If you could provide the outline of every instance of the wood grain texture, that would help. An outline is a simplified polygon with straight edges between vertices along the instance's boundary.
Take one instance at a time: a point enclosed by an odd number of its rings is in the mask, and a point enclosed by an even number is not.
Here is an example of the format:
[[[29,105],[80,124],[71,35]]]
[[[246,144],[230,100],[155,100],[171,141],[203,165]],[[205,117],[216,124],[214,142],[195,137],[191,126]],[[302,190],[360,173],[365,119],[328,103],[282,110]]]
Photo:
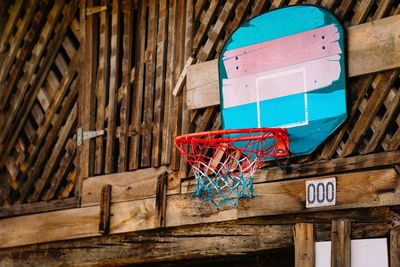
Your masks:
[[[41,266],[52,266],[57,265],[61,262],[65,265],[71,266],[141,264],[177,260],[207,258],[237,255],[293,246],[294,242],[293,238],[292,223],[281,225],[270,225],[266,220],[261,220],[256,223],[242,223],[238,221],[205,225],[190,226],[144,231],[133,233],[117,234],[41,244],[9,249],[0,251],[0,261],[2,265],[12,263],[16,265],[22,265],[33,262]],[[352,238],[363,238],[384,237],[388,232],[387,225],[376,223],[363,224],[354,223],[352,229]],[[330,240],[331,223],[316,224],[316,241]],[[369,229],[369,231],[358,231],[363,229]]]
[[[21,217],[14,217],[0,220],[0,235],[1,241],[0,248],[18,246],[24,244],[31,244],[70,239],[99,235],[98,230],[99,216],[100,210],[99,205],[89,207],[57,211],[38,214],[28,215]],[[111,204],[112,215],[110,221],[110,233],[117,233],[148,229],[154,228],[154,216],[155,198],[151,198],[144,200]],[[25,225],[26,220],[31,223]],[[43,234],[44,230],[50,234]]]
[[[156,193],[156,189],[157,177],[161,174],[166,171],[166,167],[162,167],[158,168],[151,168],[134,171],[93,177],[83,180],[82,199],[81,203],[83,207],[97,205],[100,203],[100,192],[103,185],[110,184],[113,188],[113,195],[111,201],[113,203],[121,202],[152,197],[155,197]]]
[[[400,201],[397,191],[400,177],[392,167],[391,169],[376,170],[361,172],[341,174],[335,175],[337,188],[336,205],[332,206],[324,207],[323,210],[336,209],[342,209],[392,205],[398,205]],[[256,198],[252,200],[243,200],[239,203],[238,210],[238,218],[246,217],[288,213],[317,211],[321,208],[305,209],[305,203],[306,191],[305,182],[307,180],[319,179],[324,177],[314,178],[283,182],[279,182],[260,184],[255,185]]]
[[[331,267],[350,267],[351,265],[351,221],[347,220],[332,220],[331,241],[332,239],[331,248]]]
[[[100,209],[100,213],[99,218],[100,216],[99,227],[99,233],[104,234],[105,234],[109,233],[110,227],[110,210],[111,204],[112,190],[112,186],[108,184],[103,186],[101,192]]]
[[[120,66],[119,62],[120,58],[120,34],[121,12],[121,1],[117,0],[112,2],[111,29],[111,48],[109,92],[108,93],[109,98],[107,110],[108,110],[107,119],[108,124],[106,145],[105,168],[105,173],[107,174],[112,173],[116,171],[116,159],[115,161],[116,142],[115,138],[116,134],[116,127],[117,105],[118,92],[119,86],[119,76]]]
[[[400,42],[399,38],[400,34],[400,15],[396,15],[391,17],[348,28],[349,35],[347,41],[348,49],[348,76],[352,77],[361,75],[400,67],[400,61],[398,58],[400,54]],[[218,79],[218,60],[213,60],[203,63],[198,63],[189,67],[187,75],[187,88],[188,92],[187,97],[187,105],[190,110],[207,107],[219,104]],[[376,36],[376,38],[370,38],[371,35]],[[358,45],[361,41],[363,45]]]
[[[390,266],[393,267],[399,267],[400,265],[400,228],[396,227],[398,228],[391,229],[390,232]]]
[[[315,253],[314,230],[314,224],[304,223],[299,223],[294,226],[294,235],[295,257],[295,267],[303,267],[314,266],[315,262]]]

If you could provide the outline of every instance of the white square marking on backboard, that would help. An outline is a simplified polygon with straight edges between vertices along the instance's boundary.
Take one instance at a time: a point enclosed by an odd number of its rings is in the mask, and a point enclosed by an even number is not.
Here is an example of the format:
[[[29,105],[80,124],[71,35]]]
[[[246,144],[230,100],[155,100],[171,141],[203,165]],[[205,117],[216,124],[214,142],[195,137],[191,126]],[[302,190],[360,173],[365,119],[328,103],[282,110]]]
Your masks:
[[[256,79],[256,92],[257,114],[257,122],[258,128],[261,128],[260,99],[260,92],[261,88],[259,87],[259,83],[264,80],[273,79],[278,77],[287,76],[291,74],[298,73],[302,73],[303,81],[304,103],[304,116],[305,120],[293,123],[281,125],[277,125],[273,127],[276,127],[289,128],[301,126],[306,125],[308,125],[309,121],[308,104],[307,87],[307,83],[305,78],[306,76],[306,71],[305,67],[300,68],[291,70],[283,71],[258,77]]]

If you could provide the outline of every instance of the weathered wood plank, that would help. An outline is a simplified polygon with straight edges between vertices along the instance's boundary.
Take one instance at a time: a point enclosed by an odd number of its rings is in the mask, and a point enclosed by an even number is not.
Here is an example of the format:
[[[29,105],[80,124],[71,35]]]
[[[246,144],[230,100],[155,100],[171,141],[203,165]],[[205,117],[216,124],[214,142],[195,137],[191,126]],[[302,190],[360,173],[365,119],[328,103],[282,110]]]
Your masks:
[[[353,26],[348,28],[349,35],[347,43],[349,48],[348,55],[348,76],[352,77],[384,70],[400,67],[400,59],[396,59],[400,54],[400,41],[398,36],[400,36],[400,15],[391,16],[391,17],[357,26]],[[187,88],[188,92],[187,103],[189,109],[196,109],[219,104],[218,79],[218,73],[217,60],[213,60],[202,64],[198,63],[189,67],[187,75]],[[374,39],[368,39],[372,35],[379,35]],[[363,42],[363,46],[358,46],[359,42]],[[374,56],[369,57],[372,52]],[[396,55],[391,54],[396,52]]]
[[[77,188],[82,186],[77,184],[76,185],[77,177],[77,168],[76,170],[78,156],[75,156],[74,163],[75,164],[73,164],[75,168],[70,172],[66,178],[67,182],[66,186],[65,186],[62,191],[61,189],[58,197],[61,199],[64,199],[69,197],[74,190],[75,188],[75,196],[81,195],[77,193],[79,191],[80,193],[81,189],[82,188]]]
[[[111,198],[112,186],[108,184],[107,184],[102,187],[101,193],[100,210],[99,233],[104,234],[105,234],[109,233],[110,227],[110,216]]]
[[[39,4],[39,1],[30,1],[27,6],[25,14],[21,20],[16,24],[17,31],[13,38],[9,41],[10,47],[7,52],[7,56],[2,65],[0,72],[0,83],[3,83],[5,81],[6,77],[9,72],[11,68],[18,51],[27,31],[30,24],[36,12],[36,10]],[[64,4],[59,3],[55,5],[61,6]],[[1,106],[0,109],[1,109],[5,106]]]
[[[0,74],[3,77],[0,77],[0,91],[2,91],[0,99],[0,110],[6,106],[9,101],[13,91],[19,80],[23,72],[24,64],[27,60],[27,57],[32,50],[34,46],[34,38],[39,34],[37,29],[45,19],[46,6],[40,6],[38,9],[24,38],[24,41],[18,51],[15,60],[11,66],[9,62],[6,62],[7,58],[3,61],[2,56],[0,56],[1,64],[0,62],[0,67],[2,70]],[[54,10],[59,11],[61,10],[62,6],[55,5],[48,15],[49,17],[54,16]],[[6,65],[6,68],[2,68],[3,65]],[[7,53],[5,52],[5,57],[7,57]]]
[[[54,142],[45,142],[40,148],[36,157],[33,165],[30,172],[27,172],[27,179],[24,183],[24,185],[20,191],[19,202],[20,204],[24,201],[28,194],[32,184],[39,175],[42,165],[47,158],[47,154]],[[71,110],[73,105],[77,98],[78,90],[78,86],[76,85],[76,79],[71,85],[71,91],[65,99],[58,117],[66,117]],[[51,129],[47,135],[48,140],[56,140],[58,135],[59,129],[61,128],[63,120],[54,119],[53,124]]]
[[[13,116],[10,116],[8,121],[5,126],[12,133],[6,141],[6,145],[1,152],[7,155],[10,151],[15,143],[19,132],[22,128],[25,121],[36,99],[36,96],[43,83],[46,78],[51,66],[48,62],[53,62],[67,30],[77,8],[76,1],[72,1],[69,5],[65,6],[63,10],[63,23],[58,24],[55,28],[55,37],[47,46],[49,54],[45,58],[39,69],[37,75],[33,75],[33,79],[30,83],[32,86],[22,104],[13,108],[20,110],[18,114],[16,114],[16,119],[14,124],[10,125]],[[46,35],[47,30],[40,33],[45,35],[42,40],[46,43],[51,34]],[[44,47],[42,42],[39,42],[37,46],[38,50],[43,51]],[[49,28],[52,28],[53,23],[50,23]],[[35,48],[33,52],[36,56],[36,50]],[[2,163],[2,159],[0,159],[0,166]],[[31,80],[29,78],[25,81]],[[25,84],[27,87],[28,83]]]
[[[371,85],[376,75],[369,74],[371,75],[366,75],[358,79],[355,83],[351,83],[349,86],[349,90],[351,90],[352,94],[350,105],[350,110],[348,113],[348,117],[346,121],[341,128],[336,131],[325,143],[321,153],[321,157],[325,159],[331,159],[336,152],[338,147],[341,142],[343,137],[346,133],[351,121],[353,121],[357,113],[358,115],[360,104],[363,102],[365,94]]]
[[[165,104],[165,98],[170,97],[165,95],[165,84],[167,61],[167,49],[168,43],[167,43],[169,11],[167,1],[163,0],[159,2],[158,28],[157,37],[156,73],[155,77],[154,106],[154,120],[152,138],[153,139],[152,146],[152,166],[157,167],[161,165],[162,141],[163,131],[166,130],[162,128],[163,124],[163,120],[168,120],[168,117],[164,116],[163,112],[166,107]]]
[[[186,19],[185,17],[186,13],[186,1],[179,0],[177,1],[176,14],[177,18],[176,25],[176,35],[175,37],[177,41],[174,45],[175,45],[176,54],[175,65],[174,81],[177,81],[182,70],[185,62],[185,35],[186,31],[185,27]],[[172,129],[172,136],[175,137],[181,135],[182,131],[182,117],[183,101],[184,101],[182,96],[178,96],[173,99],[173,106],[172,119],[174,122]],[[180,162],[181,158],[179,153],[175,146],[173,146],[171,154],[171,163],[170,165],[172,170],[179,170],[180,166]]]
[[[47,212],[66,209],[75,208],[79,207],[79,199],[75,198],[67,198],[62,200],[56,200],[40,202],[35,203],[23,204],[17,204],[7,207],[0,207],[0,218],[16,216],[36,213]]]
[[[66,148],[65,147],[66,152],[60,161],[57,172],[56,172],[51,180],[49,189],[47,190],[43,200],[48,201],[53,198],[63,179],[68,169],[73,162],[73,158],[75,157],[76,153],[76,139],[73,138],[67,141]]]
[[[351,267],[351,231],[352,233],[351,225],[351,221],[347,220],[332,220],[331,241],[332,239],[331,248],[331,267]]]
[[[144,86],[145,60],[145,46],[146,38],[137,38],[137,46],[135,72],[135,88],[134,101],[131,114],[132,120],[131,127],[132,131],[136,133],[131,139],[130,153],[129,160],[129,169],[132,170],[139,168],[140,154],[141,143],[140,145],[141,136],[139,133],[139,128],[141,127],[142,119],[141,120],[143,106]],[[138,36],[145,36],[147,27],[146,22],[147,0],[141,0],[139,6],[137,30]]]
[[[163,172],[162,174],[157,177],[157,181],[155,211],[155,227],[165,227],[166,211],[167,200],[168,178],[168,172]]]
[[[238,208],[238,218],[288,213],[317,211],[321,209],[326,210],[331,210],[392,205],[398,205],[400,201],[397,191],[400,177],[392,167],[391,169],[375,170],[370,171],[335,175],[336,179],[337,192],[336,197],[336,205],[324,207],[306,209],[305,205],[306,191],[305,183],[306,179],[290,181],[259,184],[254,185],[257,197],[251,200],[244,200],[239,203]],[[308,180],[319,179],[317,178],[307,179]]]
[[[125,1],[123,5],[123,20],[124,30],[122,44],[123,49],[122,68],[122,84],[120,88],[121,101],[120,110],[120,127],[119,144],[118,167],[118,172],[127,171],[128,167],[128,144],[129,122],[129,111],[131,100],[131,78],[133,46],[133,33],[134,29],[133,20],[133,4],[129,1]]]
[[[2,241],[0,245],[1,248],[17,246],[25,244],[33,244],[61,240],[72,239],[91,236],[98,236],[99,210],[98,204],[97,206],[57,211],[38,214],[28,215],[21,217],[13,217],[0,220],[0,237]],[[148,198],[150,199],[112,204],[111,207],[113,214],[110,221],[110,234],[149,229],[154,228],[154,220],[155,198]],[[48,231],[52,234],[44,234],[44,231]],[[23,223],[29,220],[29,224]]]
[[[392,71],[388,71],[382,74],[379,74],[377,78],[377,84],[374,91],[368,100],[368,102],[364,110],[361,114],[355,125],[352,130],[342,150],[339,154],[342,158],[353,153],[362,140],[367,130],[370,126],[375,116],[389,92],[392,85],[397,78],[398,78],[399,72],[397,69]]]
[[[206,38],[210,27],[212,27],[211,22],[217,14],[217,9],[218,1],[216,0],[211,0],[208,8],[201,20],[200,26],[199,27],[196,32],[196,34],[193,40],[193,50],[194,54],[197,54]]]
[[[16,265],[22,265],[33,262],[41,266],[50,266],[57,265],[61,262],[66,265],[80,266],[97,265],[111,265],[152,263],[164,261],[229,256],[268,250],[293,246],[292,224],[276,225],[269,225],[268,221],[261,221],[255,224],[244,224],[239,221],[234,222],[173,228],[151,231],[144,231],[136,233],[117,234],[42,244],[7,249],[0,251],[0,263],[7,263],[11,262]],[[354,223],[352,230],[352,238],[368,238],[385,236],[388,232],[387,225],[374,223],[362,224]],[[330,239],[330,224],[317,224],[317,241]],[[370,231],[359,231],[365,229],[370,229]]]
[[[212,50],[213,51],[214,50],[218,43],[221,37],[223,31],[221,30],[224,28],[228,21],[228,19],[234,10],[235,7],[237,3],[235,0],[229,0],[227,1],[226,1],[221,11],[215,24],[212,28],[211,33],[210,33],[206,42],[203,47],[202,47],[198,53],[197,58],[199,62],[203,62],[209,59]]]
[[[76,102],[69,114],[66,122],[63,126],[60,131],[56,142],[52,148],[51,153],[47,160],[43,169],[39,177],[36,177],[35,182],[34,190],[28,199],[31,202],[36,202],[40,197],[45,186],[48,182],[51,177],[52,170],[56,167],[56,163],[58,163],[62,155],[61,153],[67,141],[69,136],[71,136],[71,132],[76,124],[77,120],[77,105]]]
[[[144,129],[142,141],[141,156],[141,167],[148,167],[151,165],[152,137],[152,127],[154,115],[153,111],[154,107],[155,79],[156,66],[157,40],[157,33],[158,9],[158,1],[150,1],[149,3],[148,28],[147,33],[146,62],[146,66],[145,85],[144,89],[145,91],[144,100],[143,127]]]
[[[50,68],[48,62],[53,62],[53,58],[49,55],[46,59],[46,64],[42,64],[39,71],[35,76],[35,71],[46,48],[52,47],[57,50],[53,45],[58,45],[58,38],[50,41],[51,32],[52,32],[54,28],[63,35],[65,33],[59,28],[63,27],[59,24],[56,28],[57,17],[48,17],[46,22],[40,34],[39,41],[37,42],[32,50],[32,56],[29,62],[25,64],[27,67],[23,76],[18,82],[19,85],[15,95],[14,102],[7,114],[7,118],[3,124],[5,129],[10,129],[12,127],[17,130],[0,132],[0,143],[7,142],[7,147],[3,153],[8,154],[11,145],[13,145],[16,138],[14,134],[18,134],[21,125],[25,120],[20,120],[21,113],[26,114],[29,112],[40,86],[35,87],[36,83],[40,83],[40,80],[44,80],[45,75],[49,71],[44,71],[45,69]],[[67,7],[64,7],[63,11],[64,15],[71,9],[71,4]],[[29,85],[33,86],[33,90],[26,91]],[[56,51],[51,50],[50,54],[53,53],[55,58]],[[28,11],[34,14],[34,9]],[[31,105],[27,105],[25,104],[30,101]],[[32,3],[36,3],[39,1],[33,1]],[[15,118],[17,123],[13,123]],[[7,137],[7,133],[12,135]]]
[[[309,223],[299,223],[294,226],[294,234],[295,260],[295,267],[305,267],[314,266],[315,262],[315,254],[314,231],[314,225]]]
[[[96,101],[97,105],[96,120],[96,130],[104,130],[105,126],[105,111],[106,107],[107,93],[109,89],[110,69],[110,35],[111,21],[110,16],[108,12],[101,12],[99,16],[100,16],[99,57],[99,65],[97,71]],[[104,165],[105,143],[104,136],[100,136],[96,138],[95,151],[94,174],[96,175],[104,173]],[[102,5],[106,5],[109,0],[102,0]]]
[[[111,48],[110,71],[110,75],[109,94],[108,92],[109,100],[107,110],[108,110],[107,123],[108,126],[107,131],[106,150],[105,163],[105,173],[108,174],[116,171],[115,157],[116,147],[116,127],[117,105],[117,99],[119,84],[120,66],[119,62],[120,58],[120,41],[121,13],[122,9],[120,0],[117,0],[112,2],[111,29]]]
[[[399,267],[400,265],[400,228],[395,228],[390,230],[390,266],[393,267]]]
[[[186,66],[192,64],[193,54],[193,48],[194,26],[194,5],[192,1],[188,1],[186,6],[185,15],[186,20],[185,21],[185,32],[184,51],[185,49],[184,57],[185,61],[187,58],[187,61],[182,71],[187,73]],[[190,116],[189,111],[185,103],[182,106],[182,119],[181,134],[186,134],[190,132]],[[181,180],[181,177],[187,177],[189,170],[189,166],[186,160],[182,156],[180,159],[180,168],[177,179]],[[187,90],[183,90],[182,97],[182,102],[185,102]],[[181,76],[180,76],[177,83],[179,83]]]
[[[71,85],[74,80],[79,67],[80,54],[81,53],[77,52],[74,57],[71,61],[69,65],[68,69],[60,83],[55,94],[52,99],[50,105],[45,114],[44,119],[37,130],[34,138],[32,142],[28,148],[28,159],[21,163],[20,170],[21,173],[26,173],[36,159],[38,152],[42,149],[41,145],[49,130],[52,122],[55,116],[57,111],[63,102],[67,102],[66,99],[66,95],[71,86]]]
[[[113,187],[113,196],[110,202],[115,203],[152,197],[155,197],[156,193],[156,189],[157,177],[162,173],[166,171],[166,167],[161,167],[159,168],[151,168],[138,170],[130,172],[119,173],[100,176],[91,177],[83,181],[81,204],[83,207],[97,205],[100,203],[100,191],[102,186],[109,184]]]
[[[7,41],[8,42],[13,29],[16,25],[16,23],[22,9],[23,0],[18,0],[13,2],[13,4],[9,11],[9,16],[0,38],[0,52],[4,52],[6,45]]]
[[[366,145],[364,149],[362,150],[362,154],[370,153],[376,150],[377,147],[381,142],[384,136],[388,129],[389,124],[393,120],[397,110],[400,104],[400,90],[398,90],[395,96],[392,100],[389,107],[388,107],[379,124],[376,128],[373,135]]]
[[[392,152],[384,152],[366,155],[357,156],[346,158],[340,158],[329,160],[321,160],[289,165],[287,169],[283,170],[278,167],[269,168],[264,170],[263,169],[256,172],[253,178],[255,183],[257,183],[287,179],[291,179],[317,175],[326,175],[344,172],[388,166],[398,164],[400,164],[400,151],[394,151]]]

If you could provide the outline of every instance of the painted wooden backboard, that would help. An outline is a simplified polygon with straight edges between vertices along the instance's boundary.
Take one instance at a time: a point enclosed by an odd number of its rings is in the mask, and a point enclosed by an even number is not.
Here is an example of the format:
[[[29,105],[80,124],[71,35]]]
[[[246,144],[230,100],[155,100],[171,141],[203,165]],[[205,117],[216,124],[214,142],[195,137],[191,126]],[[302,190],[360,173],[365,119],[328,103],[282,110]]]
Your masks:
[[[232,129],[266,127],[282,127],[288,129],[290,140],[290,149],[293,155],[302,155],[311,153],[337,128],[343,123],[347,116],[346,103],[343,33],[343,28],[334,16],[327,10],[313,6],[304,5],[287,7],[265,13],[246,22],[235,31],[227,41],[219,59],[219,77],[222,121],[224,129]]]

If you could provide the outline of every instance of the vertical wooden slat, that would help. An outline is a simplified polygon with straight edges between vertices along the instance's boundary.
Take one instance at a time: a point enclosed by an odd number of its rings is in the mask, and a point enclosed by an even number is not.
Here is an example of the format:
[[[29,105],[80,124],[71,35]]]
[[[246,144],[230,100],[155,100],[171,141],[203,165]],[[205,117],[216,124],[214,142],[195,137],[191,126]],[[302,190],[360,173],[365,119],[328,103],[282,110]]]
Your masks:
[[[111,41],[110,75],[109,98],[108,106],[107,135],[106,147],[105,170],[105,174],[111,173],[115,171],[115,161],[116,135],[117,95],[119,84],[119,72],[120,68],[119,64],[120,48],[120,35],[121,5],[120,0],[115,0],[112,4]]]
[[[87,4],[87,7],[93,7],[93,0],[81,0],[80,30],[82,39],[81,43],[83,50],[80,75],[81,89],[79,92],[79,97],[81,101],[78,114],[81,116],[81,127],[83,131],[90,131],[94,130],[93,106],[95,99],[94,91],[95,81],[95,69],[97,64],[96,59],[95,41],[96,39],[95,33],[94,16],[86,16],[86,10],[82,5]],[[94,144],[92,139],[85,139],[81,147],[80,164],[79,175],[81,180],[93,175]]]
[[[104,130],[105,126],[105,113],[107,97],[107,93],[109,88],[110,68],[110,29],[111,25],[110,16],[108,12],[100,12],[100,28],[99,51],[99,66],[97,72],[96,100],[97,104],[96,121],[96,130]],[[104,173],[105,142],[104,136],[98,136],[95,141],[95,153],[94,174],[96,175]],[[110,0],[102,0],[102,5],[106,5]]]
[[[149,167],[151,162],[152,138],[153,122],[154,112],[154,96],[155,76],[156,44],[157,33],[158,7],[158,1],[149,1],[148,29],[147,34],[146,61],[145,89],[144,104],[143,127],[143,131],[141,163],[141,167]]]
[[[162,140],[163,130],[162,126],[163,122],[163,118],[168,120],[168,117],[164,117],[162,112],[166,107],[164,106],[165,100],[165,83],[167,58],[167,54],[168,26],[168,9],[166,0],[160,0],[159,4],[158,27],[157,41],[156,74],[154,102],[154,126],[153,131],[152,154],[152,166],[156,167],[160,166],[161,162]]]
[[[185,33],[185,18],[186,8],[185,6],[186,2],[179,0],[177,3],[177,25],[176,38],[177,42],[175,43],[176,49],[175,78],[174,76],[175,81],[178,81],[181,72],[183,68],[184,63],[185,49],[184,39]],[[178,95],[180,96],[174,97],[173,116],[174,125],[173,126],[173,136],[175,137],[181,135],[182,125],[182,110],[183,100],[182,95]],[[175,147],[173,147],[171,157],[171,168],[174,170],[179,170],[180,162],[180,158],[179,153]]]
[[[400,228],[396,227],[398,228],[391,229],[390,232],[390,266],[393,267],[400,267]]]
[[[128,166],[128,143],[129,121],[129,111],[131,96],[131,74],[132,66],[133,32],[133,6],[131,1],[125,1],[123,8],[123,22],[124,28],[123,41],[122,45],[123,47],[122,70],[122,84],[120,89],[121,91],[120,122],[119,148],[118,167],[118,172],[123,172],[127,170]]]
[[[129,161],[129,169],[131,170],[139,168],[140,153],[141,143],[140,144],[141,136],[141,120],[143,104],[144,87],[145,59],[145,45],[146,41],[145,36],[147,26],[146,24],[147,4],[147,0],[141,0],[139,7],[138,23],[136,29],[138,36],[142,36],[144,38],[137,38],[137,48],[136,57],[135,74],[134,99],[131,116],[132,118],[131,128],[133,132],[133,136],[131,137],[131,141]]]
[[[297,223],[294,227],[294,235],[295,257],[295,267],[305,267],[314,266],[315,258],[315,254],[314,231],[314,225],[309,223]]]
[[[156,197],[155,210],[155,226],[158,227],[165,227],[166,217],[167,194],[168,182],[168,174],[167,172],[163,172],[157,179]]]
[[[193,1],[188,1],[186,6],[185,37],[185,52],[184,56],[185,62],[188,58],[190,59],[193,53],[193,32],[194,14],[194,10]],[[184,89],[182,95],[183,102],[182,107],[182,125],[181,134],[185,134],[189,133],[190,123],[189,111],[188,110],[186,104],[187,91],[188,90]],[[181,156],[180,169],[180,173],[178,177],[186,177],[188,173],[188,166],[185,159]]]
[[[331,239],[332,240],[331,247],[331,267],[351,267],[351,220],[332,220]]]
[[[112,187],[110,184],[107,184],[102,187],[101,194],[100,209],[100,213],[99,218],[100,216],[99,227],[99,233],[104,234],[105,234],[109,233],[110,227],[110,215]]]
[[[165,82],[165,104],[164,115],[163,128],[163,137],[162,164],[170,164],[171,160],[171,155],[173,148],[173,126],[176,122],[172,119],[173,117],[174,98],[172,92],[175,85],[175,80],[176,48],[175,44],[177,40],[176,38],[177,18],[177,0],[169,0],[168,35],[168,40],[166,77]]]

